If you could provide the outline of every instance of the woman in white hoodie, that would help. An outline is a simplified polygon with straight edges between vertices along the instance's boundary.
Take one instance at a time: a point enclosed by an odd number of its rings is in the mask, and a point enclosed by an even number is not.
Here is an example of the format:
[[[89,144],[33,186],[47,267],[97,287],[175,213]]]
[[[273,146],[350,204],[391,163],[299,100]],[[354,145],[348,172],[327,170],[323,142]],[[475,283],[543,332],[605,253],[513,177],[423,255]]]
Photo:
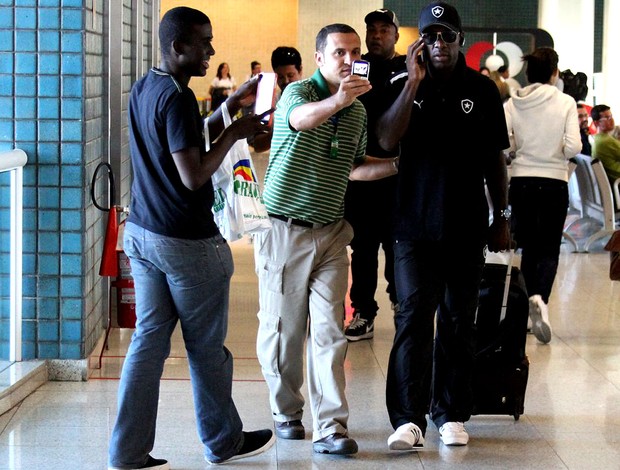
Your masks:
[[[522,252],[521,266],[530,299],[530,317],[532,321],[532,332],[541,343],[549,343],[552,334],[548,314],[548,303],[557,270],[563,229],[568,207],[568,168],[567,161],[580,151],[581,145],[575,99],[563,93],[555,86],[559,74],[557,53],[551,48],[543,47],[522,58],[527,65],[526,75],[530,85],[517,91],[505,106],[506,119],[512,151],[515,156],[512,162],[509,198],[512,211],[512,228],[515,241]]]

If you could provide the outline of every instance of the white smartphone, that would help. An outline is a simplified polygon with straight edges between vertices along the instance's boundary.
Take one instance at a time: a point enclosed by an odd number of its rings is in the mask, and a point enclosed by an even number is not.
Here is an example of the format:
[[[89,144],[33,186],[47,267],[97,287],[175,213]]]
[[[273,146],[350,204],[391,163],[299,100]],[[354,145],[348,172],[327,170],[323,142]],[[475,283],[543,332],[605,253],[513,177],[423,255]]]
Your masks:
[[[368,79],[369,75],[369,69],[370,65],[369,62],[362,60],[356,60],[352,62],[351,71],[351,75],[357,75],[363,78]]]
[[[273,108],[275,103],[276,87],[277,82],[275,73],[261,73],[262,76],[259,82],[257,90],[254,113],[257,115],[261,114]],[[261,120],[265,123],[271,125],[273,117],[273,113],[270,113]]]

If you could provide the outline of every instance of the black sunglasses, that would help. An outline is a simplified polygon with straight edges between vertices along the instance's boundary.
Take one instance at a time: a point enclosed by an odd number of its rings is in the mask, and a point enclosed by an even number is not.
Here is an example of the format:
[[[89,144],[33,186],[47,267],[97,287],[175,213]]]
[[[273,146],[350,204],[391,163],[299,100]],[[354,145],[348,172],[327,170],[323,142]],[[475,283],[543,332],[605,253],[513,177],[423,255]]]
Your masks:
[[[435,32],[425,33],[421,36],[423,40],[426,45],[434,45],[439,38],[445,43],[448,44],[454,43],[457,40],[459,33],[451,30],[449,30],[442,32]]]

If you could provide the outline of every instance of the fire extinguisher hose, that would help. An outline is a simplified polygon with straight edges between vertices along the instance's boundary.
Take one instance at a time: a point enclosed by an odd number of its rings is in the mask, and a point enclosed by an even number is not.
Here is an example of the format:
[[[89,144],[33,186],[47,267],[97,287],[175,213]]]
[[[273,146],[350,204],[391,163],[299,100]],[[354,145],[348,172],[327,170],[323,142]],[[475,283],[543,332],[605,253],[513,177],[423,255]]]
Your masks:
[[[115,199],[116,195],[115,184],[114,176],[112,168],[110,164],[106,162],[101,162],[96,168],[92,180],[90,190],[91,199],[96,208],[100,210],[105,212],[109,212],[111,207],[115,207]],[[95,195],[95,186],[97,178],[99,171],[103,168],[107,169],[110,199],[110,207],[106,208],[98,204]]]

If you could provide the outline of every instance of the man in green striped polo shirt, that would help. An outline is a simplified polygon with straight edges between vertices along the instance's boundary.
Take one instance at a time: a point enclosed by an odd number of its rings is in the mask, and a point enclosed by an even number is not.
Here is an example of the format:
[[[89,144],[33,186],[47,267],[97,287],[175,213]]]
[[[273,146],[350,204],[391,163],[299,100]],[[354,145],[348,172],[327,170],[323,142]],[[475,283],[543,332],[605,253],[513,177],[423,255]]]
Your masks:
[[[343,219],[345,191],[349,177],[374,178],[395,174],[396,160],[376,160],[365,156],[366,138],[366,111],[356,98],[372,88],[367,80],[351,74],[351,62],[361,58],[361,41],[354,29],[342,23],[325,26],[317,35],[315,58],[318,68],[312,77],[288,85],[277,105],[271,153],[265,179],[264,200],[274,225],[269,232],[260,234],[255,238],[256,269],[259,279],[260,305],[257,350],[263,373],[270,390],[270,400],[277,436],[286,439],[305,439],[305,430],[302,423],[304,399],[300,391],[303,381],[303,351],[306,344],[309,399],[313,416],[313,450],[318,453],[351,454],[357,452],[357,443],[348,436],[348,406],[345,396],[344,361],[348,344],[343,332],[344,304],[348,280],[348,264],[347,247],[353,235],[351,226]]]

